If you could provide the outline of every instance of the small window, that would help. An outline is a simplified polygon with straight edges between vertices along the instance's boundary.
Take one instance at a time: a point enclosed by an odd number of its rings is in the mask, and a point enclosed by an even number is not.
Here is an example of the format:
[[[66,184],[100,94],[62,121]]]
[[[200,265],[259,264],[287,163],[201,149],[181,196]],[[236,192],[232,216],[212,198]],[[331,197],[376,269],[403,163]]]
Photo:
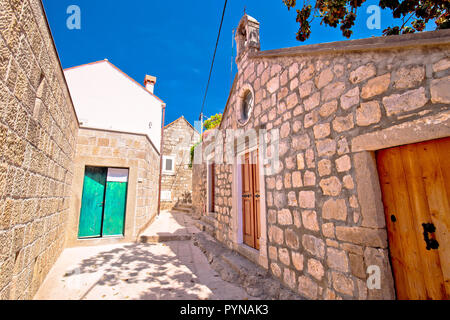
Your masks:
[[[253,106],[253,95],[252,93],[249,89],[248,92],[247,90],[242,98],[241,98],[240,119],[241,124],[245,124],[249,119],[252,112]]]
[[[175,158],[172,156],[163,156],[163,166],[162,170],[164,174],[174,174],[175,172]]]

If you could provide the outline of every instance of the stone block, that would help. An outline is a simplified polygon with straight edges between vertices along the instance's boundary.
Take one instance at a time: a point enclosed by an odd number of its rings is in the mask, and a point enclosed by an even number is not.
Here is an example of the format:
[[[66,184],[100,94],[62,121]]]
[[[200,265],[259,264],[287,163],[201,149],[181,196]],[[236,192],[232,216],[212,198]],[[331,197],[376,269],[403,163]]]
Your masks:
[[[336,235],[337,239],[355,244],[362,245],[379,248],[387,248],[387,237],[386,230],[382,229],[374,229],[359,227],[354,227],[336,226]]]
[[[314,89],[314,85],[313,81],[308,81],[299,86],[299,94],[301,99],[303,99],[310,95],[313,91]]]
[[[300,171],[296,171],[292,173],[292,183],[294,188],[298,188],[303,186],[301,173]]]
[[[312,276],[319,281],[321,281],[324,275],[324,270],[323,266],[320,261],[312,258],[308,260],[307,267],[307,272]]]
[[[326,118],[331,115],[335,113],[337,109],[338,104],[337,100],[332,100],[330,101],[325,103],[320,107],[319,112],[320,116],[321,116],[324,118]]]
[[[296,250],[299,248],[299,244],[300,244],[299,238],[296,232],[292,229],[287,229],[285,232],[286,243],[289,248]]]
[[[347,207],[344,199],[340,199],[336,200],[332,199],[328,199],[324,204],[322,208],[322,217],[327,220],[335,220],[346,221],[347,219]]]
[[[349,272],[349,263],[346,252],[345,251],[333,248],[327,248],[327,265],[332,269],[338,271],[345,272],[343,273]]]
[[[303,225],[306,229],[314,231],[319,231],[319,227],[317,217],[316,211],[310,210],[303,210],[302,213],[302,217]]]
[[[351,113],[346,116],[344,116],[336,117],[332,122],[334,130],[339,133],[350,130],[350,129],[354,128],[354,125],[353,114]]]
[[[371,102],[361,103],[360,107],[356,109],[356,122],[358,126],[368,126],[372,124],[378,123],[381,119],[381,109],[379,103],[376,101],[369,101]]]
[[[360,100],[360,92],[359,87],[354,87],[356,88],[351,89],[341,96],[340,100],[342,109],[347,110],[353,106],[359,104]]]
[[[323,223],[322,226],[322,233],[325,237],[330,238],[335,238],[335,234],[334,225],[333,223]]]
[[[408,91],[404,93],[400,94],[395,94],[383,98],[383,104],[387,114],[389,116],[411,111],[418,109],[424,106],[428,102],[428,98],[426,97],[425,88],[421,87],[421,88]],[[450,76],[449,78],[449,84],[450,82]],[[432,97],[433,95],[433,89],[432,91]],[[431,87],[433,88],[433,84]],[[433,101],[436,102],[436,100]]]
[[[333,80],[334,76],[334,74],[330,67],[329,68],[320,72],[320,73],[315,79],[315,83],[317,88],[320,89],[324,87],[324,86],[328,84]]]
[[[317,107],[320,103],[320,92],[316,92],[316,93],[305,99],[304,99],[303,103],[304,105],[304,109],[307,111],[309,111]]]
[[[342,187],[342,185],[338,177],[333,176],[333,177],[322,179],[319,184],[322,189],[324,195],[337,196],[341,193]]]
[[[321,157],[327,156],[331,156],[335,154],[336,152],[336,141],[335,141],[331,139],[326,139],[318,141],[317,140],[316,144],[318,155]]]
[[[315,125],[313,129],[315,138],[317,139],[321,139],[326,137],[330,135],[330,125],[329,123],[325,123],[323,124],[319,124]]]
[[[417,86],[421,84],[425,77],[425,68],[422,66],[406,66],[408,67],[403,67],[399,69],[394,73],[393,80],[393,84],[394,88],[401,89],[412,88]]]
[[[381,94],[385,92],[389,87],[391,79],[391,77],[390,73],[388,73],[381,76],[379,76],[368,81],[366,85],[363,86],[361,94],[361,97],[365,99],[369,99],[370,98]]]
[[[311,254],[316,257],[320,259],[323,259],[325,255],[325,244],[323,240],[314,236],[310,235],[303,235],[302,242],[303,247]]]
[[[300,78],[300,82],[302,83],[311,79],[312,79],[313,76],[315,72],[315,69],[313,64],[309,64],[306,69],[302,70],[299,77]]]
[[[278,252],[279,261],[283,263],[284,265],[289,266],[290,264],[290,257],[289,250],[285,248],[280,248],[279,247]]]
[[[315,206],[315,192],[313,191],[300,191],[299,194],[299,204],[301,208],[314,208]]]
[[[366,274],[364,268],[364,260],[362,255],[355,254],[353,253],[349,253],[349,260],[352,274],[357,277],[362,279],[366,279]]]
[[[354,292],[355,286],[353,280],[349,277],[341,273],[332,271],[332,280],[334,289],[338,292],[349,296],[354,296]]]
[[[300,276],[298,279],[298,283],[299,285],[298,289],[299,293],[307,298],[312,299],[317,299],[318,293],[318,286],[316,282],[305,276]]]
[[[316,177],[314,172],[310,171],[306,171],[304,175],[304,186],[315,186],[316,184]]]
[[[292,225],[293,223],[292,215],[289,209],[283,209],[278,211],[278,223],[281,225]]]
[[[282,245],[284,242],[284,234],[283,230],[276,226],[270,226],[268,232],[269,241],[274,242],[280,245]]]
[[[375,64],[371,63],[366,65],[358,67],[358,68],[350,73],[350,75],[349,80],[354,84],[359,83],[372,77],[376,75],[376,69]]]
[[[433,65],[433,71],[436,72],[440,72],[446,70],[450,68],[450,58],[445,58],[439,61],[434,64]]]
[[[338,172],[342,172],[349,171],[351,168],[351,161],[349,156],[348,155],[344,155],[336,160],[335,162],[336,164],[336,168]]]
[[[322,102],[326,102],[330,100],[339,98],[341,96],[345,89],[345,83],[343,82],[336,82],[331,84],[330,84],[322,89]]]
[[[436,79],[431,82],[430,90],[431,92],[431,100],[433,103],[437,103],[450,104],[450,76],[448,76],[440,79]]]

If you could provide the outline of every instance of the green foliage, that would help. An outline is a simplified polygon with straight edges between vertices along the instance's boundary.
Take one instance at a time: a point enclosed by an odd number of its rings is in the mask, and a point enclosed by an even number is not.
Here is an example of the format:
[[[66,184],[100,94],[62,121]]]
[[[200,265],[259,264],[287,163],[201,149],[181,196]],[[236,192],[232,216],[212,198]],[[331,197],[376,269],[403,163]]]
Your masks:
[[[191,147],[190,152],[190,159],[189,168],[191,168],[192,169],[194,157],[195,152],[195,148],[200,144],[203,142],[201,141],[198,142]]]
[[[400,19],[402,24],[398,26],[389,27],[382,31],[384,36],[391,35],[411,33],[423,31],[427,22],[434,20],[437,29],[445,29],[450,28],[450,0],[379,0],[379,6],[383,9],[388,9],[392,10],[393,17]],[[314,7],[309,4],[310,0],[304,0],[303,5],[301,10],[297,9],[297,16],[296,20],[300,25],[296,38],[300,41],[305,41],[310,37],[311,31],[311,24],[314,18],[320,18],[322,23],[332,27],[340,26],[343,36],[350,38],[353,32],[351,29],[354,26],[357,14],[357,9],[367,0],[316,0]],[[295,8],[297,4],[297,0],[282,0],[288,9]]]
[[[204,122],[204,129],[207,130],[213,129],[219,126],[222,120],[222,114],[217,114],[212,116]]]

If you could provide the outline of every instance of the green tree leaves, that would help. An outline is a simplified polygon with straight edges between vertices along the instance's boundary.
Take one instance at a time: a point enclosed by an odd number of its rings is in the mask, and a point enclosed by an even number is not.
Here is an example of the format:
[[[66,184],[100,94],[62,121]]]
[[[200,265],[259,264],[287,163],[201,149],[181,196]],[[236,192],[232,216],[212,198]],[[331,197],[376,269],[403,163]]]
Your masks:
[[[394,18],[402,19],[401,25],[389,27],[382,31],[384,36],[390,35],[411,33],[423,31],[428,22],[434,20],[436,24],[436,29],[443,29],[450,28],[450,0],[379,0],[379,6],[383,9],[390,9]],[[297,10],[297,15],[296,20],[299,24],[299,29],[296,35],[297,40],[304,41],[310,37],[311,31],[311,24],[314,18],[320,18],[322,23],[332,27],[340,26],[343,36],[350,38],[353,32],[351,30],[355,23],[357,15],[357,10],[366,0],[316,0],[313,8],[309,0],[304,0],[302,8]],[[297,0],[282,0],[288,9],[295,8],[297,4]]]

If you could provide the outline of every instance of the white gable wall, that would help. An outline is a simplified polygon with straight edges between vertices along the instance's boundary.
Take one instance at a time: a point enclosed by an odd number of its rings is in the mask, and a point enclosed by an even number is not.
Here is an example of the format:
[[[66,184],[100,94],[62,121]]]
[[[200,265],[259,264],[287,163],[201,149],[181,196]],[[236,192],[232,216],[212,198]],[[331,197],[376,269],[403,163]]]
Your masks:
[[[158,150],[160,149],[162,112],[162,102],[106,61],[73,68],[65,71],[65,75],[74,104],[76,112],[82,127],[129,132],[133,133],[146,134]],[[152,127],[148,128],[151,121]]]

